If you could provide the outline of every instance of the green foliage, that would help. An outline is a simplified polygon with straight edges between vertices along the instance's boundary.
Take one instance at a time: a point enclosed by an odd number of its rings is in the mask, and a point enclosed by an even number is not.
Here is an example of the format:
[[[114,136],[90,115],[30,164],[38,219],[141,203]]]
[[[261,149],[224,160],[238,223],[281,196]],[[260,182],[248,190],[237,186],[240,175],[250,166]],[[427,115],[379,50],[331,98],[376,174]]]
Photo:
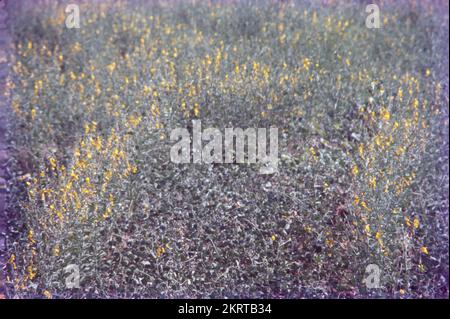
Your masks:
[[[90,297],[374,297],[448,297],[448,91],[448,79],[445,32],[448,39],[448,17],[439,5],[428,3],[405,10],[393,4],[382,7],[382,29],[366,29],[364,6],[327,5],[313,10],[305,4],[213,5],[149,5],[137,8],[113,3],[81,6],[81,29],[64,28],[64,7],[18,15],[13,30],[16,50],[11,94],[14,114],[12,143],[16,149],[11,210],[19,211],[18,235],[10,253],[10,284],[17,296]],[[261,176],[256,165],[180,165],[169,162],[170,129],[189,126],[192,119],[201,119],[203,127],[279,127],[279,174]],[[381,289],[368,290],[363,282],[368,264],[377,264],[381,270]],[[81,289],[66,289],[64,268],[69,264],[80,265]]]

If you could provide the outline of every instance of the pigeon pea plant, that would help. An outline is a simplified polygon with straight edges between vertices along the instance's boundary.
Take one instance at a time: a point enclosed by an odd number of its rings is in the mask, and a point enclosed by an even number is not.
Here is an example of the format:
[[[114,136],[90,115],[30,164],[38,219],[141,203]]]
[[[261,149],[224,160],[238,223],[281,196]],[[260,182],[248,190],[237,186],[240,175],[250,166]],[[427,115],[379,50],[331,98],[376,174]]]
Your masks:
[[[64,4],[18,12],[13,22],[14,60],[10,84],[12,105],[11,144],[14,148],[9,213],[14,219],[11,225],[12,242],[9,246],[8,288],[15,297],[74,298],[138,297],[169,298],[268,297],[272,298],[325,297],[351,298],[374,297],[405,298],[448,298],[448,3],[435,1],[385,1],[381,8],[381,29],[365,28],[366,9],[357,2],[324,1],[248,2],[139,2],[107,1],[80,3],[80,29],[66,29]],[[279,172],[269,175],[261,175],[256,164],[177,164],[170,162],[170,131],[178,127],[190,127],[196,118],[208,127],[279,128]],[[372,263],[380,268],[379,289],[365,285],[366,267]],[[66,265],[77,265],[80,272],[80,288],[66,286]]]

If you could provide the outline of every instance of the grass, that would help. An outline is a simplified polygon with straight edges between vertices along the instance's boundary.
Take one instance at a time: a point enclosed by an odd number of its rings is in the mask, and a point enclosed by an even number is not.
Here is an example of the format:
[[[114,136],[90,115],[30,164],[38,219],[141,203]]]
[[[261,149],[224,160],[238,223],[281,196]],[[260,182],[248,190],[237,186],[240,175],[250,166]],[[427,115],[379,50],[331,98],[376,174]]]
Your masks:
[[[8,285],[13,297],[82,298],[90,297],[211,298],[228,297],[273,298],[325,297],[346,298],[448,298],[448,4],[430,2],[385,3],[382,7],[382,29],[365,28],[365,6],[336,2],[320,6],[314,3],[211,4],[205,1],[196,4],[172,3],[136,5],[119,2],[81,4],[81,29],[66,29],[64,5],[18,12],[12,27],[15,51],[11,83],[13,116],[10,127],[13,150],[10,211],[16,217],[10,231],[15,234],[9,253]],[[201,119],[203,127],[279,127],[279,173],[262,176],[256,164],[174,164],[169,159],[171,129],[188,126],[193,119]],[[364,283],[368,264],[375,264],[381,269],[380,289],[368,289]],[[67,289],[65,267],[71,264],[80,266],[80,289]]]

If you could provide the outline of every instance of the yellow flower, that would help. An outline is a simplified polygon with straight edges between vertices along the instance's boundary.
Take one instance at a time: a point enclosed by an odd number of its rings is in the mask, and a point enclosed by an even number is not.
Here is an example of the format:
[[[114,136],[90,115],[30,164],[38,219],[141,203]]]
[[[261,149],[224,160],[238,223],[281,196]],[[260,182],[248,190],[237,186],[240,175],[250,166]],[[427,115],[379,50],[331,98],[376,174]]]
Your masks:
[[[418,267],[419,271],[421,272],[425,272],[425,266],[423,264],[419,264]]]
[[[356,176],[359,172],[358,166],[356,165],[354,165],[352,169],[353,176],[354,174]]]
[[[399,127],[399,123],[396,121],[395,123],[394,121],[393,130],[394,131]]]
[[[159,246],[156,251],[156,254],[157,258],[161,257],[165,252],[166,251],[164,247],[160,246]]]
[[[43,293],[44,296],[48,299],[52,299],[52,294],[47,290],[46,289]]]
[[[30,280],[33,280],[35,278],[36,274],[36,273],[33,269],[32,265],[29,265],[27,268],[28,276]]]
[[[78,180],[78,176],[72,169],[71,173],[71,177],[75,180]]]
[[[57,165],[56,159],[52,157],[50,157],[49,160],[52,170],[55,170],[56,169]]]
[[[56,245],[53,250],[53,256],[57,256],[56,257],[60,255],[60,249],[59,245]]]
[[[403,99],[403,90],[400,88],[399,87],[397,94],[399,100],[402,101]]]
[[[111,216],[111,211],[112,213],[111,207],[107,207],[104,213],[103,214],[103,218],[106,219]]]
[[[375,140],[375,144],[378,146],[382,146],[382,140],[380,136],[381,135],[376,135]]]
[[[354,201],[354,205],[358,205],[360,201],[360,199],[358,195],[355,195]]]
[[[303,67],[307,70],[309,70],[311,63],[311,62],[308,58],[304,58],[303,61]]]
[[[413,222],[414,228],[418,229],[420,225],[420,222],[418,218],[415,218]]]
[[[402,296],[403,295],[405,294],[405,290],[404,289],[400,289],[399,292]]]
[[[408,227],[411,227],[411,223],[409,218],[407,217],[405,217],[405,222]]]
[[[365,210],[370,211],[372,210],[367,206],[367,205],[364,200],[363,202],[362,200],[361,205]]]
[[[374,189],[375,189],[377,184],[376,181],[376,177],[374,176],[370,178],[369,182],[369,186]]]
[[[365,232],[368,234],[370,234],[371,230],[370,226],[368,223],[365,227]]]
[[[429,253],[427,247],[423,246],[420,248],[420,251],[424,254],[428,255]]]
[[[17,270],[17,266],[15,262],[16,257],[14,256],[16,255],[12,254],[9,259],[8,262],[13,268],[13,270]]]
[[[389,121],[391,116],[389,111],[384,107],[382,107],[380,111],[380,115],[382,120],[386,122],[388,122]]]
[[[274,235],[272,235],[271,238],[272,241],[275,241],[276,240],[276,236]]]
[[[91,145],[94,146],[97,151],[100,151],[102,147],[102,140],[100,136],[96,137],[98,138],[90,138]]]
[[[109,73],[111,73],[115,70],[116,66],[116,64],[117,63],[113,62],[107,66],[107,70],[108,68]]]
[[[376,232],[376,235],[375,236],[377,240],[380,240],[382,236],[381,233],[382,232]]]
[[[395,150],[395,154],[398,156],[401,156],[405,151],[406,149],[404,148],[406,147],[400,146]]]
[[[194,113],[195,117],[198,117],[200,114],[199,106],[196,102],[194,105]]]
[[[34,235],[33,231],[31,230],[29,230],[28,235],[28,239],[30,244],[35,244],[36,242],[34,239],[33,235]]]
[[[361,144],[359,146],[359,155],[362,156],[360,157],[364,159],[365,158],[364,153],[364,146],[365,145]]]
[[[131,115],[128,117],[128,121],[132,126],[136,127],[141,123],[142,119],[142,117],[140,116]]]

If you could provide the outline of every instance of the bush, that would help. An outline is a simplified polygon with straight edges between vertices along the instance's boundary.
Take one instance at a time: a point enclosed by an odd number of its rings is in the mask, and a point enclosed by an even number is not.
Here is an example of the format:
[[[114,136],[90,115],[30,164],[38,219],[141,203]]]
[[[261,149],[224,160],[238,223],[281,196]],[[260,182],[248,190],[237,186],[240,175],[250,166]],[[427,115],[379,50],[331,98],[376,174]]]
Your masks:
[[[330,5],[314,8],[309,4],[185,4],[135,6],[109,3],[81,5],[81,29],[64,28],[64,6],[59,6],[57,12],[44,10],[18,16],[13,27],[15,43],[12,90],[13,117],[11,142],[16,150],[10,210],[21,214],[13,227],[16,242],[10,246],[9,283],[15,296],[196,298],[237,297],[399,297],[418,298],[448,297],[448,91],[448,59],[445,42],[448,37],[448,16],[438,3],[426,2],[407,11],[392,2],[382,7],[383,27],[377,30],[365,28],[365,7]],[[193,119],[201,119],[203,127],[279,127],[279,172],[272,175],[260,175],[257,165],[222,165],[174,164],[169,159],[171,129],[188,126]],[[377,264],[381,271],[380,289],[370,290],[363,282],[367,265]],[[79,265],[81,278],[80,289],[67,289],[65,267],[71,264]]]

